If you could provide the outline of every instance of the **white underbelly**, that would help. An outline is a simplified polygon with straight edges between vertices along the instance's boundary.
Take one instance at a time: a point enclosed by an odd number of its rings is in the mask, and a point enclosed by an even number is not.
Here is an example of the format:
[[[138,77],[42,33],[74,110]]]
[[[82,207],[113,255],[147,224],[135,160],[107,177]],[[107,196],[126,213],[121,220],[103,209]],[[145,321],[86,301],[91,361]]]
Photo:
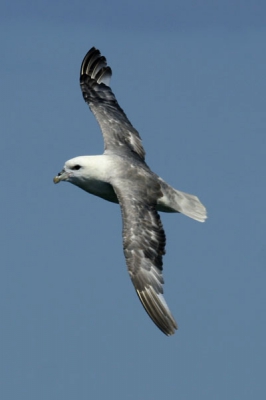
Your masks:
[[[118,200],[113,188],[111,184],[105,182],[94,180],[89,180],[89,186],[87,181],[86,183],[88,184],[84,185],[79,185],[82,189],[89,193],[102,198],[106,200],[111,202],[118,203]]]

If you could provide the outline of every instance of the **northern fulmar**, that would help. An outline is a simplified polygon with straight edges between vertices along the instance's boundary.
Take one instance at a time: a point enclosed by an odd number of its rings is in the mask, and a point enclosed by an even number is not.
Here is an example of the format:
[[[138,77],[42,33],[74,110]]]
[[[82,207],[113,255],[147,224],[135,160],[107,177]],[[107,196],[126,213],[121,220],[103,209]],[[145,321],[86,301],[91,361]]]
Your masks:
[[[165,252],[166,237],[158,211],[172,213],[181,213],[203,223],[207,217],[205,208],[196,196],[179,191],[173,188],[151,170],[145,162],[145,152],[138,132],[132,125],[118,103],[109,85],[112,73],[111,68],[107,65],[106,58],[102,56],[99,50],[93,47],[86,55],[81,65],[80,76],[80,86],[85,101],[95,116],[100,126],[104,140],[104,151],[103,155],[81,156],[68,160],[59,174],[54,177],[54,184],[63,181],[69,182],[92,194],[111,202],[120,204],[123,222],[123,248],[129,274],[138,296],[144,308],[157,327],[166,335],[173,335],[177,328],[177,324],[169,309],[163,296],[163,256]]]

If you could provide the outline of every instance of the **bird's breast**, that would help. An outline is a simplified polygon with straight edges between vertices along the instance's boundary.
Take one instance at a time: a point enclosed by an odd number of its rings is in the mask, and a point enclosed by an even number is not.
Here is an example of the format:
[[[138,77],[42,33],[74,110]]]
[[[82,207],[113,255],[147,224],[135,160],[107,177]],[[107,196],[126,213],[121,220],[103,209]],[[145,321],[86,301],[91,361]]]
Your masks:
[[[92,179],[91,180],[84,182],[80,182],[78,186],[82,189],[89,193],[102,198],[106,200],[111,202],[118,203],[118,200],[112,185],[106,182],[105,182]]]

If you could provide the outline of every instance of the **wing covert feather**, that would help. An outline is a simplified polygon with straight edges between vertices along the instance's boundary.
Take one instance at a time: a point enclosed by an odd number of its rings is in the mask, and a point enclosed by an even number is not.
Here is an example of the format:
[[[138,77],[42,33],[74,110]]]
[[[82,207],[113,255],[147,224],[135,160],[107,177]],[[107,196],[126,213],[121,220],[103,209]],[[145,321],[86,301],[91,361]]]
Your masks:
[[[96,118],[101,128],[104,139],[104,145],[105,153],[110,154],[110,153],[123,155],[124,154],[130,155],[144,161],[145,157],[145,152],[142,145],[141,139],[137,130],[132,125],[124,112],[118,103],[109,85],[112,73],[111,69],[107,64],[105,57],[101,56],[101,52],[93,47],[86,55],[82,63],[80,73],[80,85],[83,95],[85,101],[89,106]]]
[[[165,253],[166,236],[156,207],[157,198],[161,197],[160,186],[152,179],[147,175],[146,179],[142,176],[136,188],[132,187],[126,180],[112,183],[121,207],[123,222],[123,247],[129,274],[138,296],[144,308],[158,328],[167,335],[172,335],[177,328],[177,324],[166,303],[163,296],[163,285],[164,281],[162,276],[163,264],[162,258]]]

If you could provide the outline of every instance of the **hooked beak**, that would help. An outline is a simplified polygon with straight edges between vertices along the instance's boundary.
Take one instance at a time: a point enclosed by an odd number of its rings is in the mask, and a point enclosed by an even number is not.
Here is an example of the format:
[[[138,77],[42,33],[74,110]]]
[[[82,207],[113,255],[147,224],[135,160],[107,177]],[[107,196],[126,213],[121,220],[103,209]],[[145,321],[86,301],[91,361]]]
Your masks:
[[[64,169],[59,173],[58,174],[58,175],[53,178],[53,182],[56,184],[60,182],[60,181],[64,181],[64,180],[68,179],[69,175]]]

